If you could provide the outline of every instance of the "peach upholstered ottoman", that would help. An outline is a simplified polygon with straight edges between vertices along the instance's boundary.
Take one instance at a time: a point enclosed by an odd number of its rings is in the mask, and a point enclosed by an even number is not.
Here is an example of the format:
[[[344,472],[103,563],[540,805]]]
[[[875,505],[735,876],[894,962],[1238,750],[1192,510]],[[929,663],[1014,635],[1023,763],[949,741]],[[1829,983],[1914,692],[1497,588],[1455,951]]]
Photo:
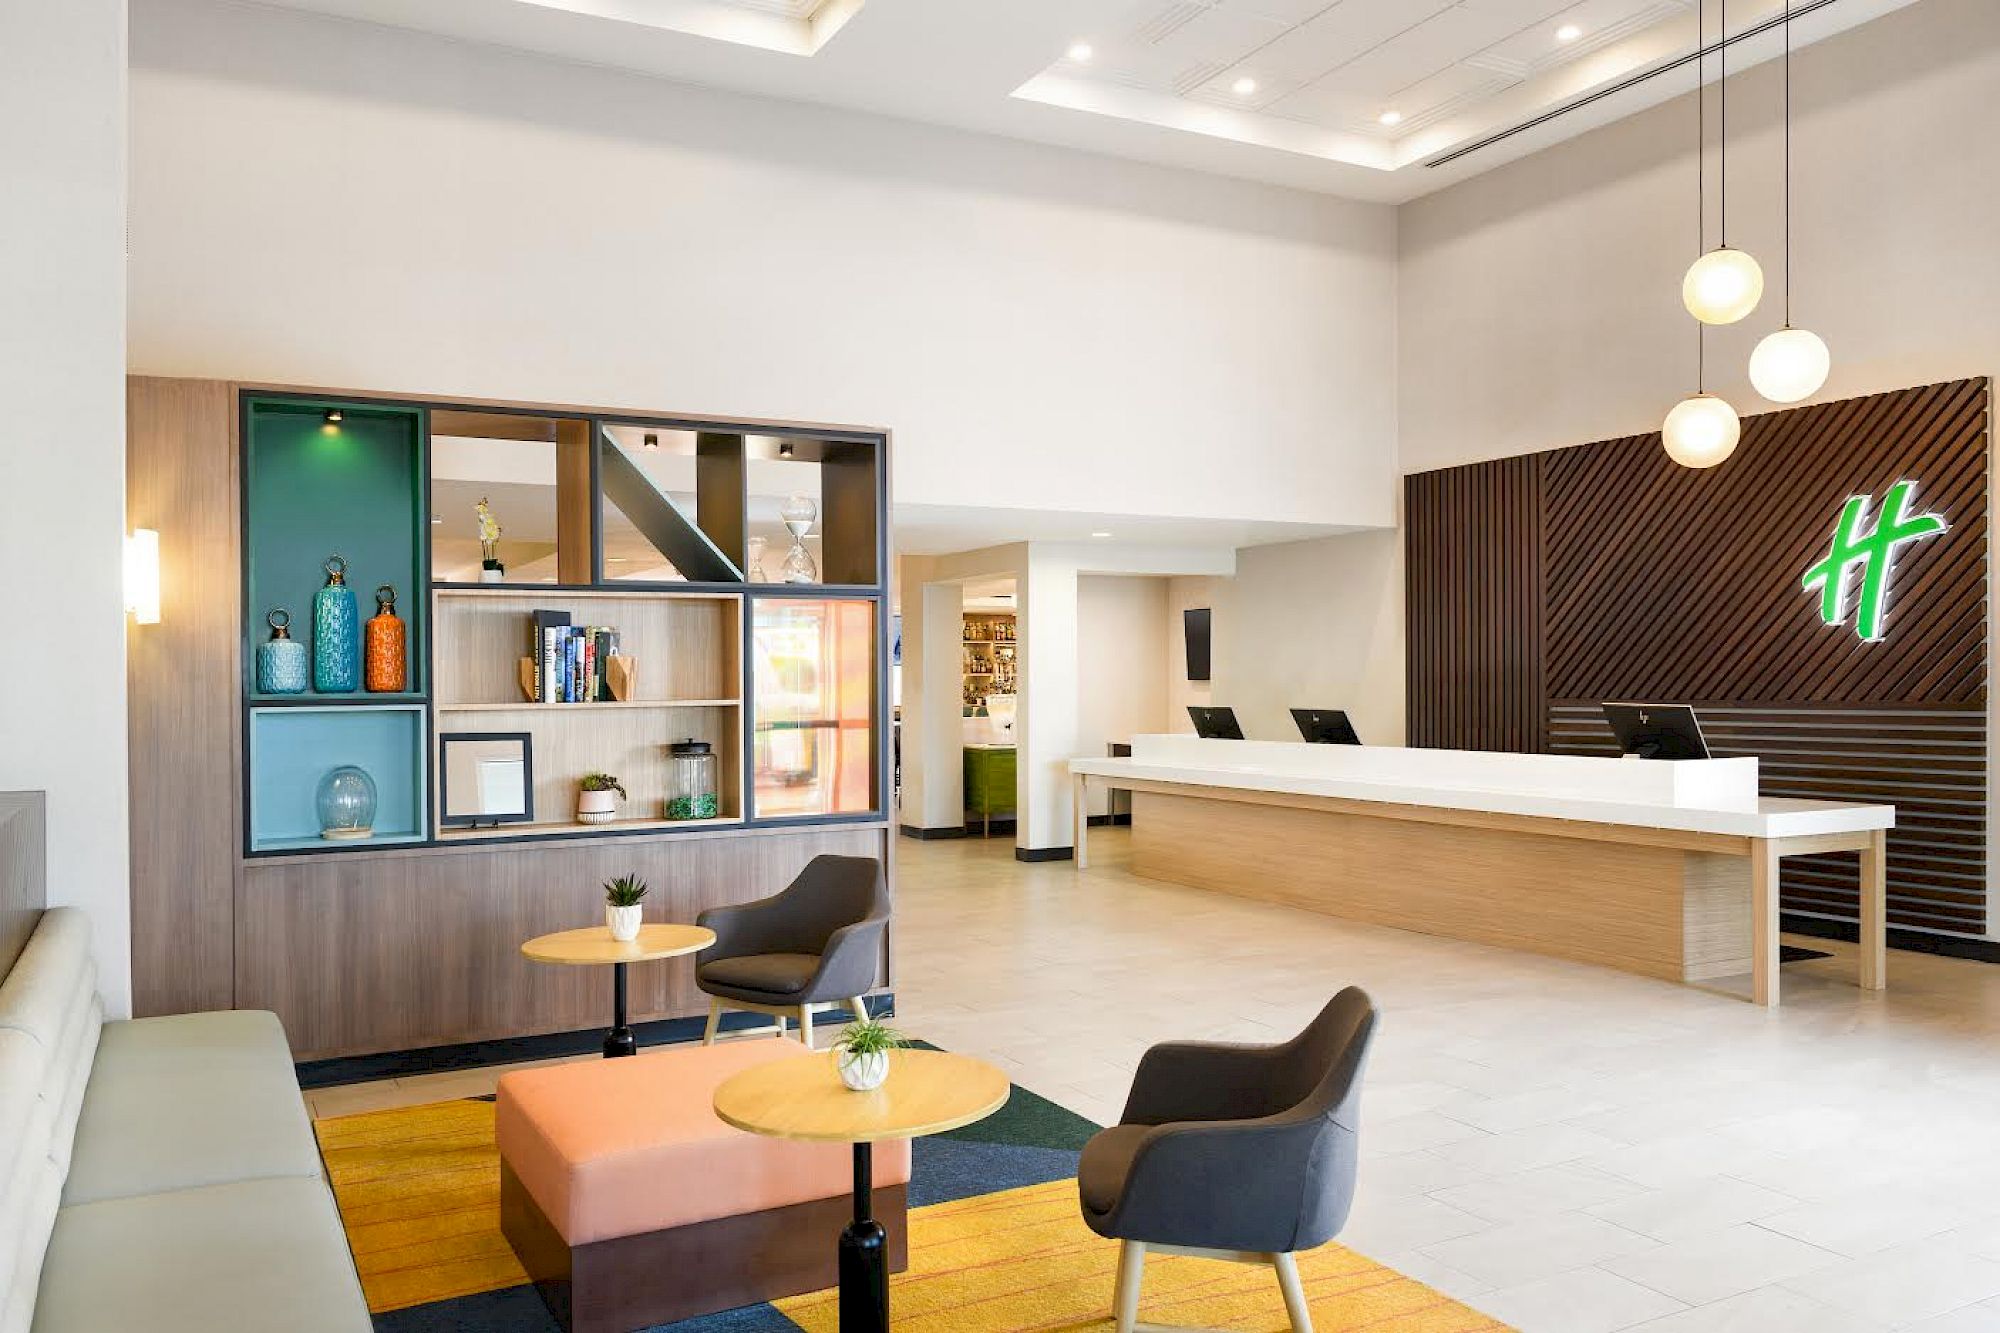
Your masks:
[[[496,1131],[502,1166],[502,1230],[559,1321],[572,1333],[621,1333],[838,1284],[833,1241],[852,1212],[853,1159],[847,1144],[787,1141],[748,1134],[723,1124],[711,1111],[715,1087],[742,1069],[776,1060],[834,1058],[787,1040],[737,1041],[710,1047],[676,1047],[630,1059],[580,1062],[506,1074],[497,1084]],[[892,1271],[907,1267],[906,1206],[912,1159],[907,1140],[878,1144],[874,1159],[874,1210],[887,1231]]]

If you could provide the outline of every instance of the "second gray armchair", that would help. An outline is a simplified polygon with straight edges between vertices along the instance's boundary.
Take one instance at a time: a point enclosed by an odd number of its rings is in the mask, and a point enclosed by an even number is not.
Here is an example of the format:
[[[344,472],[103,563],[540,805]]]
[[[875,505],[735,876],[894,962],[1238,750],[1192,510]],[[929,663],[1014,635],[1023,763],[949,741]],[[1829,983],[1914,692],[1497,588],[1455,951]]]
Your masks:
[[[1310,1333],[1311,1325],[1294,1255],[1330,1240],[1346,1222],[1354,1191],[1361,1073],[1377,1015],[1366,993],[1351,986],[1335,996],[1299,1036],[1272,1047],[1171,1042],[1150,1048],[1139,1065],[1120,1124],[1096,1134],[1084,1148],[1078,1169],[1083,1219],[1098,1234],[1121,1241],[1115,1308],[1117,1333],[1128,1333],[1136,1324],[1145,1256],[1148,1250],[1269,1264],[1275,1268],[1293,1330]]]
[[[796,1016],[804,1044],[813,1045],[812,1014],[816,1008],[845,1006],[865,1019],[864,995],[876,984],[891,907],[880,862],[872,858],[825,855],[814,858],[787,888],[771,897],[747,904],[706,910],[696,920],[718,936],[696,967],[696,985],[712,999],[704,1043],[714,1044],[723,1012],[731,1008],[775,1015],[777,1035],[784,1036],[787,1019]]]

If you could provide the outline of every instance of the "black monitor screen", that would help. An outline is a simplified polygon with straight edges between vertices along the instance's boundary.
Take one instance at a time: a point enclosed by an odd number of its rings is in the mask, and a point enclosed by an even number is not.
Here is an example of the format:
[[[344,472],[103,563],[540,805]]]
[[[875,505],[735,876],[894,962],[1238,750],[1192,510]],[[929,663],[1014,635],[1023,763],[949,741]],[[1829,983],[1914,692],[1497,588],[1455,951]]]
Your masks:
[[[1188,710],[1198,736],[1209,739],[1243,740],[1244,736],[1232,709],[1225,707],[1211,707],[1189,706]]]
[[[1356,745],[1362,744],[1346,713],[1341,710],[1292,708],[1290,712],[1304,739],[1310,743]]]
[[[1649,759],[1675,760],[1708,759],[1710,755],[1693,709],[1687,705],[1605,702],[1602,707],[1623,753]]]
[[[1211,652],[1210,648],[1211,608],[1198,608],[1184,610],[1184,629],[1186,648],[1187,678],[1191,681],[1209,681],[1211,677]]]

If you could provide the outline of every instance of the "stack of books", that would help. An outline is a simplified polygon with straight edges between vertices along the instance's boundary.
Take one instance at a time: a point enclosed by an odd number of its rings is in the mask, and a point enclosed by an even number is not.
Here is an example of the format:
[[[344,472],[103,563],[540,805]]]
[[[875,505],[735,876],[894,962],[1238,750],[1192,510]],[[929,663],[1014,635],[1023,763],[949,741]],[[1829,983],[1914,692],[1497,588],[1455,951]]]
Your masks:
[[[619,651],[619,632],[613,627],[571,625],[569,612],[537,609],[530,616],[528,657],[540,666],[534,677],[534,701],[538,703],[574,703],[612,700],[613,696],[607,680],[608,660]]]

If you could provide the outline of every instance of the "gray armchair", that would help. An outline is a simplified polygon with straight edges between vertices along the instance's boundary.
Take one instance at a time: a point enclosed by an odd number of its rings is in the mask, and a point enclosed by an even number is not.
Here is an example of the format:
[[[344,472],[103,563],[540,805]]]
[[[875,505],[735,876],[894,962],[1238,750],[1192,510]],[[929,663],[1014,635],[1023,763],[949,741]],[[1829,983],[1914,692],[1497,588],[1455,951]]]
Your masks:
[[[825,855],[814,858],[788,887],[772,897],[743,905],[709,909],[698,914],[696,923],[715,932],[717,941],[704,952],[696,969],[697,988],[712,998],[703,1044],[715,1043],[722,1013],[731,1008],[775,1015],[777,1036],[785,1035],[787,1019],[796,1015],[804,1044],[813,1045],[812,1015],[815,1008],[846,1006],[865,1019],[864,996],[877,980],[883,937],[892,911],[880,862],[872,858]]]
[[[1121,1241],[1115,1308],[1118,1333],[1135,1327],[1146,1251],[1154,1250],[1273,1265],[1295,1332],[1310,1333],[1311,1324],[1293,1255],[1330,1240],[1346,1222],[1354,1193],[1361,1073],[1377,1014],[1366,993],[1352,986],[1337,994],[1299,1036],[1273,1047],[1170,1042],[1150,1049],[1140,1062],[1120,1124],[1091,1138],[1078,1165],[1083,1218],[1096,1233]]]

